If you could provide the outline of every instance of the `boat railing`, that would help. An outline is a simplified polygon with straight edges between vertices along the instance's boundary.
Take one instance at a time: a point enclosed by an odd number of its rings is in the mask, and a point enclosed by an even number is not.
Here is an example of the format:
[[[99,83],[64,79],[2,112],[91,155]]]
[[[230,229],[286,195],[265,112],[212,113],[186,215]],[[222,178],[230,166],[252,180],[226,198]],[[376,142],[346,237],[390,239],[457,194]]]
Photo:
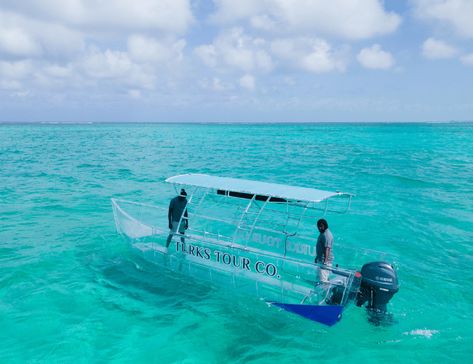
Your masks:
[[[181,239],[185,239],[185,243],[209,248],[213,251],[219,251],[241,257],[249,257],[252,262],[262,261],[266,264],[270,263],[275,265],[283,277],[281,280],[257,274],[253,279],[263,280],[270,285],[282,289],[286,287],[297,287],[298,293],[305,292],[310,296],[317,295],[324,290],[323,286],[318,287],[318,270],[323,269],[331,272],[330,282],[326,284],[325,289],[329,286],[340,286],[339,290],[343,291],[343,303],[349,298],[348,290],[352,290],[352,284],[355,271],[334,266],[326,266],[314,263],[313,256],[291,256],[282,251],[272,251],[263,246],[254,245],[246,243],[244,239],[239,243],[232,235],[233,230],[229,229],[230,234],[224,234],[206,229],[205,223],[194,221],[182,235],[179,231],[173,235],[173,240],[177,243],[170,248],[172,254],[174,249],[178,249]],[[167,209],[160,206],[138,203],[130,201],[113,199],[112,204],[118,231],[130,238],[133,245],[154,251],[164,252],[166,239],[169,233],[167,226]],[[196,264],[201,264],[205,262],[188,254],[188,259]],[[148,215],[155,215],[154,211],[160,215],[160,220],[155,220]],[[147,222],[140,221],[139,215],[147,217]],[[226,221],[230,228],[236,229],[233,223]],[[188,216],[192,219],[197,220],[197,216]],[[245,271],[239,271],[238,274],[245,274]],[[225,267],[218,264],[218,268]],[[207,218],[203,221],[212,221]],[[145,211],[140,211],[142,207]]]
[[[255,254],[284,260],[308,266],[316,266],[323,267],[317,263],[309,262],[280,254],[263,249],[259,249],[251,246],[239,244],[233,241],[233,237],[228,236],[221,234],[191,227],[183,234],[177,233],[173,236],[178,241],[181,237],[188,238],[217,246],[221,246],[248,252]],[[158,235],[162,234],[163,236],[168,234],[165,229],[161,229],[152,224],[144,224],[123,210],[117,202],[121,202],[137,206],[141,206],[156,209],[161,211],[166,210],[164,207],[153,205],[118,199],[112,199],[112,202],[115,208],[120,211],[120,213],[129,219],[134,221],[139,224],[148,226],[150,235]],[[326,269],[345,276],[349,276],[352,272],[351,270],[346,270],[335,267],[323,266]],[[270,229],[265,229],[268,231],[275,231]]]
[[[266,220],[257,220],[255,225],[235,227],[235,220],[207,215],[197,212],[189,212],[189,228],[186,232],[186,235],[200,236],[204,241],[220,242],[226,246],[230,246],[260,254],[266,253],[275,257],[312,263],[315,257],[316,236],[307,234],[299,231],[294,234],[287,234],[280,230],[270,228]],[[163,237],[168,235],[167,224],[167,207],[118,199],[112,199],[113,207],[130,220],[135,222],[137,229],[136,237],[141,236],[162,234]],[[353,269],[360,269],[361,265],[369,259],[386,260],[394,263],[398,260],[390,254],[371,249],[352,247],[336,240],[334,246],[335,263]],[[281,236],[281,249],[274,252],[268,250],[265,245],[258,249],[258,244],[252,241],[252,233],[261,234],[270,234],[267,236]],[[122,209],[117,202],[137,207],[132,216]],[[149,216],[149,209],[156,210],[156,218]],[[237,231],[245,234],[242,236],[234,235]],[[218,224],[207,224],[215,221]]]

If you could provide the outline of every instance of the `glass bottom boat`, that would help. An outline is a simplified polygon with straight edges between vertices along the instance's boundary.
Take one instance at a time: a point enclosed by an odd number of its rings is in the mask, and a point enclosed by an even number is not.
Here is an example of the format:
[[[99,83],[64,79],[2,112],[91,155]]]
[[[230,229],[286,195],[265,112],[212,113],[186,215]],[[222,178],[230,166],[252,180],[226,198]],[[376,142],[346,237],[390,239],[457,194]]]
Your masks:
[[[112,198],[112,204],[116,228],[145,259],[160,266],[192,277],[256,296],[275,306],[329,326],[333,325],[339,321],[346,306],[353,302],[361,305],[368,301],[368,308],[382,311],[391,297],[397,290],[397,277],[391,265],[381,262],[369,263],[360,271],[314,263],[316,240],[310,230],[317,218],[329,211],[344,212],[348,209],[352,198],[351,194],[239,179],[198,174],[188,174],[168,178],[166,182],[172,183],[178,195],[185,188],[190,194],[181,197],[186,200],[185,211],[180,216],[174,234],[168,230],[169,210],[167,206],[158,206]],[[342,210],[329,208],[328,199],[340,199],[348,201]],[[321,281],[321,270],[328,272],[328,279]],[[366,279],[361,276],[365,269]]]

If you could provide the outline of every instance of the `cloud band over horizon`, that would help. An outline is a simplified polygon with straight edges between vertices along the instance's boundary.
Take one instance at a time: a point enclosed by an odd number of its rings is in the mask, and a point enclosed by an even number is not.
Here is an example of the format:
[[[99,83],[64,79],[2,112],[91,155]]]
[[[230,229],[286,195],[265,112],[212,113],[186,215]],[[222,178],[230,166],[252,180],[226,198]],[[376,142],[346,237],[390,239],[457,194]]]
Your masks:
[[[0,6],[0,85],[2,120],[187,121],[313,121],[433,120],[472,119],[473,102],[467,92],[473,70],[471,40],[473,36],[473,5],[467,0],[412,0],[390,7],[380,0],[261,0],[257,1],[203,0],[141,0],[133,1],[66,0],[22,1],[4,0]],[[456,93],[446,92],[451,82],[456,84]]]

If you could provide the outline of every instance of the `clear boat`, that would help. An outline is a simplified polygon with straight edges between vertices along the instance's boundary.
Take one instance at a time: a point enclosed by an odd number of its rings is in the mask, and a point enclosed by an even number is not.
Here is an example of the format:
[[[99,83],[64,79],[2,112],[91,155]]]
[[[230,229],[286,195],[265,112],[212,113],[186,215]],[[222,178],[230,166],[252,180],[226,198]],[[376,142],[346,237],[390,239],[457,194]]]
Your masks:
[[[310,188],[199,174],[185,174],[167,178],[166,182],[173,184],[177,195],[183,187],[187,192],[187,218],[183,213],[178,226],[188,224],[188,230],[177,228],[170,246],[166,249],[166,240],[169,236],[168,223],[168,206],[159,206],[117,199],[112,199],[113,212],[117,231],[128,239],[132,247],[140,252],[145,259],[171,270],[242,292],[248,292],[275,306],[329,326],[333,325],[339,321],[346,306],[356,300],[359,306],[368,300],[368,307],[385,309],[386,297],[388,301],[397,290],[397,278],[390,265],[379,268],[383,262],[370,263],[376,272],[368,272],[368,287],[357,270],[335,266],[322,266],[314,263],[316,240],[316,220],[328,212],[343,213],[349,209],[353,194],[327,191]],[[330,271],[328,282],[319,282],[319,269]]]

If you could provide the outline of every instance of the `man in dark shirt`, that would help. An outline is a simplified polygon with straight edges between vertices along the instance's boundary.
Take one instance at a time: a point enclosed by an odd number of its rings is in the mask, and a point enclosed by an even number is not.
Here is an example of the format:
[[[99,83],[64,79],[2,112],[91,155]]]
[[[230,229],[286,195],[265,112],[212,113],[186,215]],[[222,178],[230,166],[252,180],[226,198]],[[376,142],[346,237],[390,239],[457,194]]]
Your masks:
[[[332,252],[333,240],[333,236],[328,227],[328,222],[324,219],[319,219],[317,222],[317,227],[320,233],[318,239],[317,239],[315,263],[331,266],[334,258]],[[319,268],[319,280],[323,283],[328,282],[329,270]]]
[[[188,215],[186,206],[187,204],[187,200],[186,198],[187,194],[185,190],[181,189],[180,195],[173,198],[170,202],[168,213],[168,221],[170,232],[168,236],[166,244],[166,249],[170,245],[173,235],[176,233],[179,226],[179,234],[181,234],[181,242],[185,242],[184,236],[185,231],[188,227]]]

